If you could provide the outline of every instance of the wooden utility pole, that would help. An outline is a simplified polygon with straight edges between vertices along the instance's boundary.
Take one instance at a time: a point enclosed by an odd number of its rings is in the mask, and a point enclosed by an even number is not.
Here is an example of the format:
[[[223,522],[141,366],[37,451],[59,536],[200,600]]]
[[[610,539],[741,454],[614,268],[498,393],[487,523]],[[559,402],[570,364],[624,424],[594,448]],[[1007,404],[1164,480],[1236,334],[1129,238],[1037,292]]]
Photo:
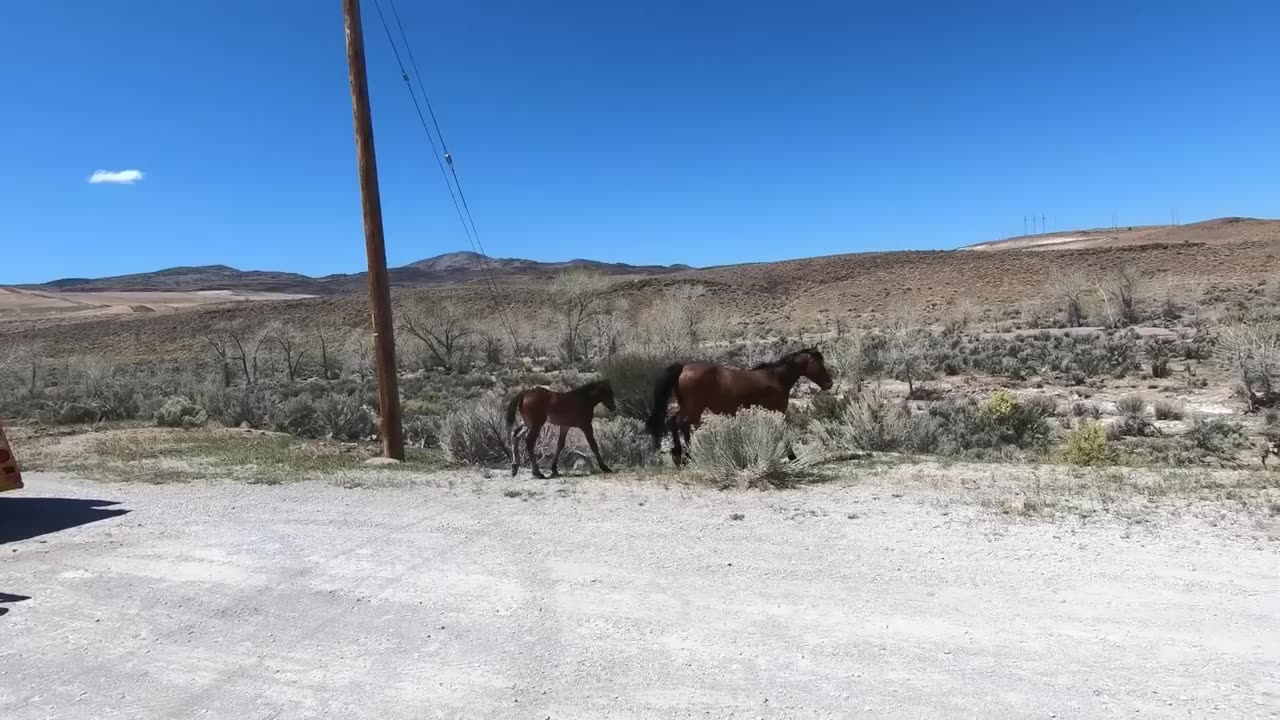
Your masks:
[[[369,296],[372,313],[373,339],[384,457],[404,460],[403,428],[399,400],[393,322],[373,135],[359,0],[343,0],[343,8],[357,159],[361,190],[368,270]]]

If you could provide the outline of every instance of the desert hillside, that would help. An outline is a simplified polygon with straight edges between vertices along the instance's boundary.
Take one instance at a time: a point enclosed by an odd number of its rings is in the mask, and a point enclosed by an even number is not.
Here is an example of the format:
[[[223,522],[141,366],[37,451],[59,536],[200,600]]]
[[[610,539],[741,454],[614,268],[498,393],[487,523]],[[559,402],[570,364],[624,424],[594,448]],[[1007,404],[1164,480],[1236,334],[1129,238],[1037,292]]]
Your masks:
[[[963,249],[980,251],[1001,250],[1040,250],[1118,247],[1157,244],[1228,244],[1242,242],[1275,242],[1280,239],[1280,221],[1253,218],[1228,217],[1181,225],[1124,226],[1113,228],[1066,231],[1020,236],[972,245]]]
[[[615,276],[611,291],[625,313],[647,306],[664,288],[693,284],[704,289],[703,301],[723,312],[728,321],[745,334],[825,332],[840,326],[872,324],[891,314],[908,314],[928,322],[938,322],[959,302],[986,310],[990,318],[1035,318],[1051,301],[1047,289],[1068,270],[1096,280],[1125,267],[1140,272],[1147,296],[1174,294],[1191,301],[1221,299],[1234,292],[1246,292],[1271,280],[1280,266],[1280,223],[1273,221],[1235,221],[1230,219],[1155,230],[1134,230],[1129,238],[1160,237],[1162,242],[1115,242],[1098,246],[1052,245],[1039,252],[1017,252],[1015,246],[992,244],[985,250],[863,253],[701,269],[641,268],[581,263]],[[0,335],[43,342],[52,350],[134,356],[163,352],[178,357],[202,352],[199,330],[222,322],[280,320],[311,327],[360,327],[368,320],[363,284],[348,276],[346,288],[300,299],[276,298],[274,302],[224,302],[238,298],[206,294],[184,312],[130,312],[140,302],[139,295],[121,295],[125,310],[42,313],[14,309],[21,303],[31,306],[33,291],[49,303],[59,292],[49,290],[0,292]],[[523,328],[536,327],[547,314],[546,279],[561,269],[514,260],[495,274],[499,290],[496,299],[468,257],[447,258],[414,270],[434,276],[435,281],[398,283],[395,295],[401,301],[426,294],[461,302],[476,317],[495,317],[499,302]],[[80,291],[76,299],[97,298],[105,306],[111,294]]]

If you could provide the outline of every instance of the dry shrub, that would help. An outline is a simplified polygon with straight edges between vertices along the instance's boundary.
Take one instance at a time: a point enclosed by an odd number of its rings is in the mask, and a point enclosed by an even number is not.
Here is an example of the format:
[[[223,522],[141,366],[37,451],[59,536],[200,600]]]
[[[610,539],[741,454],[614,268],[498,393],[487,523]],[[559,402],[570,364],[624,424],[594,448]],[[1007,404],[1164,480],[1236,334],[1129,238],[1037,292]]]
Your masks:
[[[879,386],[871,386],[842,401],[839,407],[830,411],[829,419],[814,421],[809,428],[815,442],[828,455],[865,451],[895,451],[901,449],[906,441],[911,422],[910,413],[899,403],[890,402],[883,394]]]
[[[789,436],[785,417],[779,413],[752,408],[744,410],[733,416],[710,415],[692,438],[691,455],[691,468],[696,475],[721,487],[785,487],[793,484],[799,466],[788,462]]]
[[[654,449],[643,422],[630,417],[619,416],[610,418],[596,419],[594,426],[595,436],[605,462],[616,467],[645,467],[660,464],[661,458]]]
[[[1152,403],[1153,412],[1157,420],[1182,420],[1185,416],[1185,409],[1181,404],[1175,401],[1166,399],[1158,399]]]
[[[441,420],[438,432],[439,444],[446,461],[457,465],[490,466],[507,466],[511,464],[510,433],[505,423],[505,407],[507,399],[495,393],[489,393],[476,400],[459,402]],[[554,453],[555,431],[553,426],[548,425],[543,430],[535,447],[541,465],[549,463]],[[526,436],[521,435],[520,461],[523,467],[529,461],[524,443]]]
[[[163,427],[190,428],[203,426],[208,420],[208,413],[202,408],[189,398],[180,396],[168,399],[161,408],[154,413],[154,420],[158,426]]]
[[[487,394],[477,400],[458,403],[441,421],[439,436],[440,446],[446,460],[453,464],[489,466],[510,464],[511,460],[508,431],[505,424],[503,399],[495,394]]]

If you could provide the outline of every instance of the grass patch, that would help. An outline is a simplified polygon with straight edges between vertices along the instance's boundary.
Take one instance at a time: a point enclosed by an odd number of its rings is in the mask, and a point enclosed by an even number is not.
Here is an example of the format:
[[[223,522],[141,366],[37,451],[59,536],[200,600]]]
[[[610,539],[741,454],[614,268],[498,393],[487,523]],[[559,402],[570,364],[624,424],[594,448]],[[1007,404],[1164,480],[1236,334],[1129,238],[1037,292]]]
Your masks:
[[[80,436],[62,436],[32,443],[24,464],[27,469],[66,472],[94,479],[129,482],[164,483],[220,479],[269,484],[328,478],[358,472],[428,472],[443,465],[438,452],[410,448],[405,463],[373,469],[362,464],[378,452],[375,446],[303,440],[284,434],[213,429],[193,431],[144,431],[112,430]]]

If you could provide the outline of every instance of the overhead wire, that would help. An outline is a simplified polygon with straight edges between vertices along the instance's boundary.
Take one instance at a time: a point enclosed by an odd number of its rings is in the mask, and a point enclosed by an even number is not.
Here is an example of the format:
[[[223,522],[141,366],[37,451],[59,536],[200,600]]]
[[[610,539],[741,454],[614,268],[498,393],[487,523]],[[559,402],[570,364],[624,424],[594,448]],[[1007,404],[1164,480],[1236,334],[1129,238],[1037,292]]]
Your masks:
[[[469,245],[480,261],[484,272],[484,279],[492,299],[500,314],[513,343],[513,351],[518,349],[519,341],[506,304],[501,302],[496,281],[472,214],[466,199],[450,152],[428,96],[406,35],[394,0],[388,0],[403,44],[422,96],[420,103],[397,45],[394,39],[379,0],[374,0],[374,5],[413,104],[420,124],[427,138]],[[431,124],[435,129],[434,137],[425,116],[431,116]],[[427,115],[423,113],[422,104],[427,106]]]

